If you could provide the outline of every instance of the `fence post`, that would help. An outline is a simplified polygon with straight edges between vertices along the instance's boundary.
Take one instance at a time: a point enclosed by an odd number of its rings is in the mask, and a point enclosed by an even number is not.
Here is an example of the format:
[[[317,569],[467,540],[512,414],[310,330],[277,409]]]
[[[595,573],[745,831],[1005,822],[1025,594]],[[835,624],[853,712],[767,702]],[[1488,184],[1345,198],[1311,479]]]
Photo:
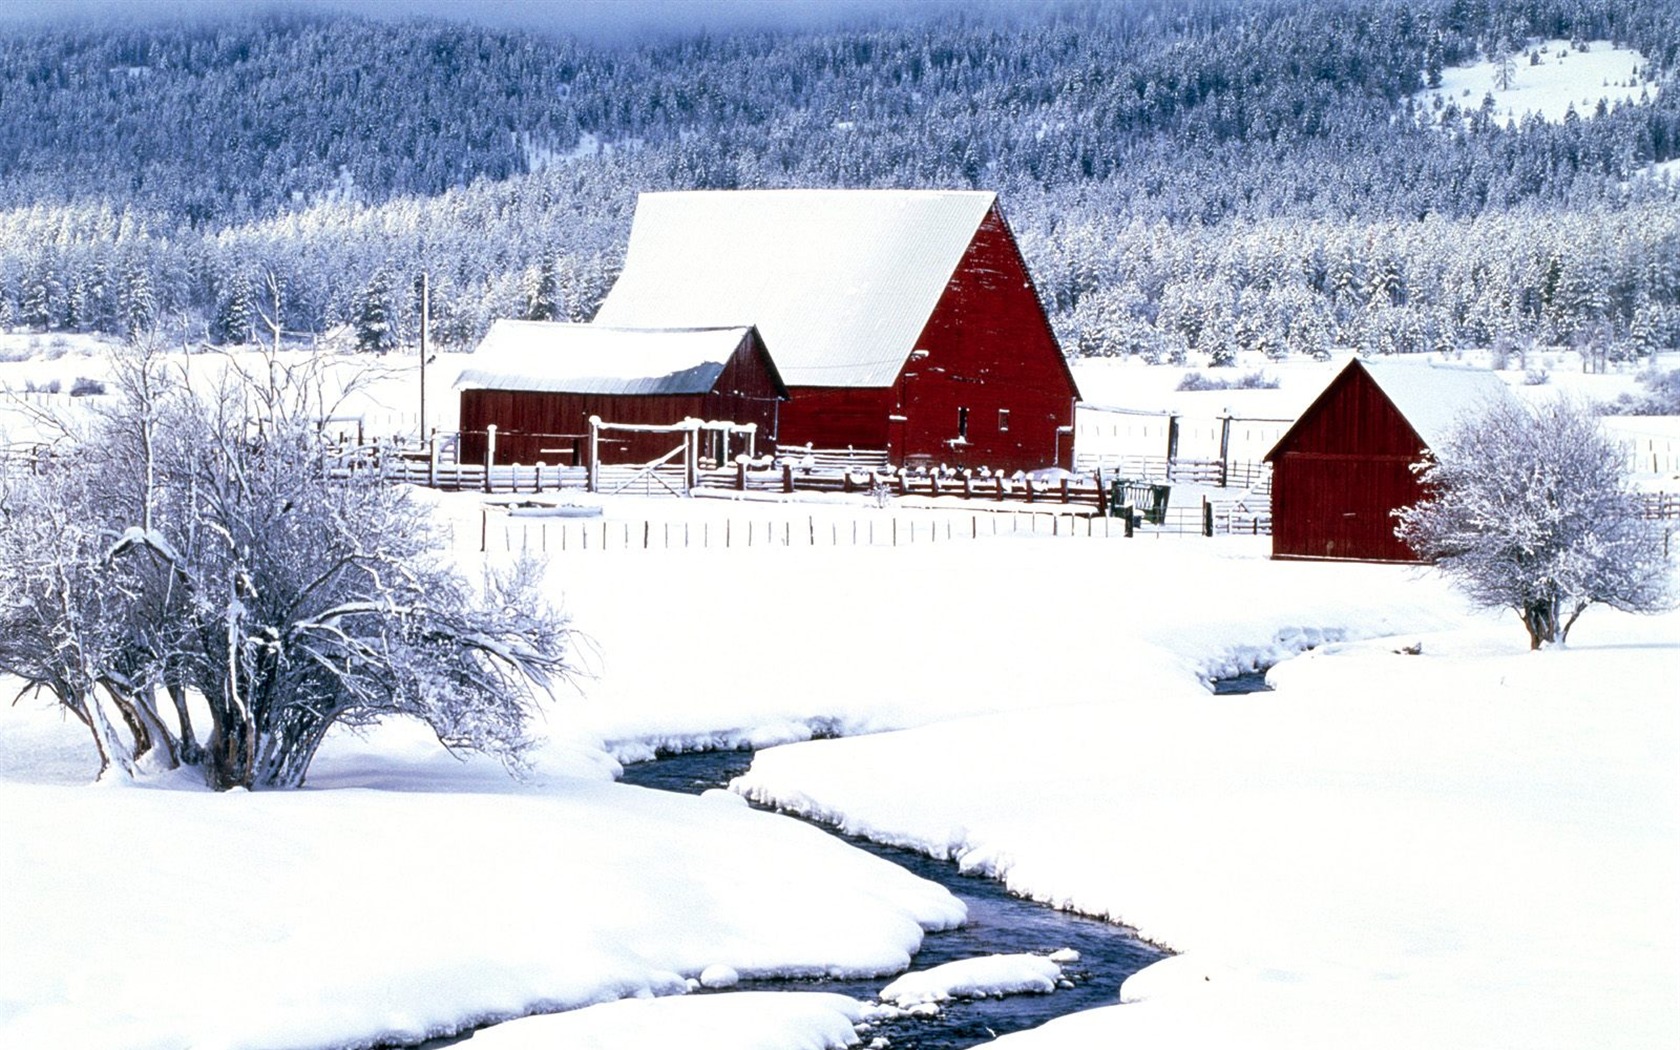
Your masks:
[[[437,477],[440,452],[439,448],[437,430],[433,428],[430,435],[429,445],[427,486],[431,488],[437,488]]]
[[[487,534],[488,508],[481,508],[481,545],[480,549],[481,553],[487,553]]]
[[[794,468],[792,462],[784,462],[782,466],[782,478],[783,492],[790,494],[795,491],[794,472]]]
[[[1223,488],[1228,486],[1229,462],[1229,443],[1232,418],[1228,409],[1221,418],[1220,465],[1219,486]]]
[[[737,461],[736,468],[736,487],[737,491],[745,491],[747,486],[747,465],[745,460]]]
[[[589,420],[589,438],[587,447],[586,470],[586,491],[593,493],[599,491],[599,440],[600,418],[592,415]]]
[[[1123,522],[1123,533],[1125,538],[1131,538],[1134,536],[1135,524],[1135,509],[1130,506],[1124,506],[1120,509]]]
[[[491,473],[494,461],[497,426],[493,424],[488,424],[486,429],[487,437],[485,456],[484,491],[488,493],[492,491]]]
[[[1105,488],[1103,468],[1099,466],[1096,471],[1097,499],[1098,514],[1105,517],[1108,513],[1108,498]]]
[[[1212,537],[1214,533],[1214,518],[1212,505],[1204,495],[1202,502],[1202,534],[1206,537]]]

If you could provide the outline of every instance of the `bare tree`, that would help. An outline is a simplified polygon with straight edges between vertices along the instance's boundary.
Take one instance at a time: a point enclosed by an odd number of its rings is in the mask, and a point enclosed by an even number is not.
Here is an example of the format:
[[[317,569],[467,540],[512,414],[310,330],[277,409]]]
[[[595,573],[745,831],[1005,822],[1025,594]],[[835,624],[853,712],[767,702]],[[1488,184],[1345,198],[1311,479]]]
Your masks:
[[[1515,400],[1497,403],[1477,417],[1464,421],[1418,470],[1431,496],[1397,512],[1397,535],[1423,557],[1433,561],[1481,607],[1514,609],[1527,629],[1532,648],[1564,642],[1578,615],[1595,602],[1632,612],[1653,612],[1668,607],[1670,570],[1659,529],[1643,519],[1638,498],[1628,487],[1621,452],[1603,434],[1591,412],[1561,397],[1532,410]]]
[[[16,479],[0,491],[0,552],[15,569],[0,585],[0,669],[52,694],[89,727],[104,769],[136,770],[146,754],[160,764],[200,763],[216,788],[298,786],[328,729],[337,724],[364,725],[395,714],[420,718],[451,748],[487,751],[517,763],[536,691],[566,673],[566,624],[537,594],[538,568],[528,563],[474,586],[455,572],[424,508],[374,474],[335,471],[315,431],[328,409],[316,363],[288,367],[272,354],[248,372],[229,359],[217,378],[196,384],[168,376],[157,357],[137,357],[118,373],[125,397],[89,439],[42,477]],[[208,712],[207,738],[201,747],[191,723],[189,696]]]

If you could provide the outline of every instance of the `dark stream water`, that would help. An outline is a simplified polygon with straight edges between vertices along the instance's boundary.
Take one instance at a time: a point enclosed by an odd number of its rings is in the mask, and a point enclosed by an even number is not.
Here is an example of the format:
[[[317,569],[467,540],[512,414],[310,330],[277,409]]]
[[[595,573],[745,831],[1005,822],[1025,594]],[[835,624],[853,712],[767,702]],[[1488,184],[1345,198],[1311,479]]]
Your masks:
[[[1057,1016],[1117,1002],[1119,986],[1126,977],[1166,954],[1119,926],[1055,910],[1046,905],[1011,896],[997,881],[960,874],[954,862],[936,860],[915,852],[848,837],[848,842],[946,887],[968,906],[968,923],[959,929],[928,934],[911,967],[917,971],[952,961],[991,954],[1028,953],[1047,954],[1068,947],[1080,952],[1080,961],[1063,966],[1073,986],[1047,994],[948,1003],[938,1018],[905,1018],[878,1027],[873,1035],[885,1036],[896,1050],[951,1050],[978,1045],[1008,1032],[1035,1027]],[[751,752],[702,752],[672,756],[626,767],[622,782],[650,788],[696,794],[708,788],[724,786],[751,766]],[[857,980],[805,980],[743,981],[736,989],[833,992],[872,1001],[892,977]]]

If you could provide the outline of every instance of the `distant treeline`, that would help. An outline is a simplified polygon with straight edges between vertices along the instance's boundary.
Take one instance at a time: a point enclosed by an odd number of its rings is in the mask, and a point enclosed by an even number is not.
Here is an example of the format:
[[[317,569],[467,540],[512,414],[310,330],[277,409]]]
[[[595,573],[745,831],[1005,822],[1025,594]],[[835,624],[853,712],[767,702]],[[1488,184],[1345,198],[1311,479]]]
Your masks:
[[[1173,355],[1248,347],[1281,354],[1352,344],[1390,353],[1495,341],[1593,342],[1620,356],[1680,342],[1676,189],[1634,173],[1680,154],[1680,17],[1668,0],[1281,0],[1060,5],[1035,15],[956,14],[899,28],[713,35],[672,42],[610,46],[440,23],[289,15],[122,29],[12,30],[0,37],[0,326],[127,333],[151,329],[222,341],[351,326],[370,347],[413,338],[418,273],[432,274],[435,339],[470,344],[495,316],[589,318],[618,268],[636,192],[653,189],[824,185],[997,188],[1069,352]],[[1556,37],[1637,48],[1652,101],[1553,124],[1505,125],[1479,114],[1448,123],[1407,103],[1436,70]]]

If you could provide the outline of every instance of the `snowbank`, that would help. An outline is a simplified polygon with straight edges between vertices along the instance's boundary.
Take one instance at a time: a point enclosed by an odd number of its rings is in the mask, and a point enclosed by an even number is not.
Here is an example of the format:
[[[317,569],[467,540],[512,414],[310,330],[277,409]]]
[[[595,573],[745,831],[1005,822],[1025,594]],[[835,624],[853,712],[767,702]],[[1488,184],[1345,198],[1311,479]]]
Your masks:
[[[688,979],[719,963],[745,976],[890,974],[905,969],[925,930],[960,924],[965,910],[947,891],[799,823],[734,805],[582,780],[500,793],[342,789],[263,794],[3,784],[0,799],[6,833],[0,863],[7,904],[0,917],[0,1045],[11,1047],[305,1047],[419,1039],[471,1023],[634,996],[681,994]]]
[[[657,1047],[681,1047],[685,1050],[837,1050],[859,1043],[854,1025],[866,1018],[863,1006],[844,996],[816,993],[745,992],[676,998],[630,999],[602,1004],[567,1013],[528,1018],[482,1030],[471,1041],[472,1050],[642,1050]]]
[[[1273,693],[1228,697],[1152,694],[1029,713],[1003,713],[874,737],[798,744],[761,753],[737,789],[877,838],[907,844],[1002,878],[1017,892],[1126,923],[1185,954],[1138,973],[1123,988],[1123,1005],[1012,1037],[1011,1046],[1124,1045],[1570,1048],[1591,1045],[1666,1047],[1680,1026],[1680,769],[1680,714],[1670,692],[1680,672],[1680,614],[1638,619],[1595,609],[1582,619],[1568,648],[1530,654],[1513,622],[1406,637],[1424,651],[1406,656],[1397,642],[1330,645],[1272,670]]]
[[[1047,994],[1054,991],[1062,977],[1061,967],[1049,958],[1028,954],[999,954],[950,962],[930,969],[910,972],[889,983],[880,993],[881,1001],[901,1008],[965,998],[1002,997],[1020,994]]]

